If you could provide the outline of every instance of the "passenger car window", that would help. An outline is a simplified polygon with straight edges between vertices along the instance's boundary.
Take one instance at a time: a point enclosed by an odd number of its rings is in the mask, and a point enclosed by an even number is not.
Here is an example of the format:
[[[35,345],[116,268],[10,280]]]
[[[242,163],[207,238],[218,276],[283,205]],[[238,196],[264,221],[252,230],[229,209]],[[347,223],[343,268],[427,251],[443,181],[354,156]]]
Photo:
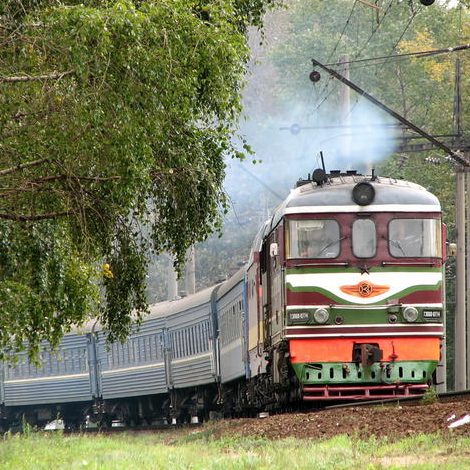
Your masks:
[[[353,252],[356,257],[363,258],[370,258],[376,255],[376,250],[377,241],[376,234],[376,227],[374,221],[367,219],[360,219],[353,222],[352,233],[352,242]]]
[[[389,238],[388,236],[390,254],[395,257],[437,257],[441,256],[442,250],[442,246],[440,224],[438,219],[393,219],[389,225]]]
[[[338,222],[334,220],[322,219],[317,219],[313,220],[290,220],[288,226],[288,256],[291,258],[333,258],[338,256],[340,251],[340,230]]]

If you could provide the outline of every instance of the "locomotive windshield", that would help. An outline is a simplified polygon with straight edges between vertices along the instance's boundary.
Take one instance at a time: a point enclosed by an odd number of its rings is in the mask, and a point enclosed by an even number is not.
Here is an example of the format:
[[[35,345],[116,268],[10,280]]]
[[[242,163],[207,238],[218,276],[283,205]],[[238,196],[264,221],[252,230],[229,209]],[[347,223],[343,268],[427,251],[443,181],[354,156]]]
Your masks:
[[[354,255],[359,258],[371,258],[375,256],[376,252],[376,227],[374,221],[367,219],[360,219],[353,222],[352,233],[352,246]]]
[[[333,258],[339,256],[340,246],[340,230],[338,222],[334,220],[322,219],[316,219],[314,220],[293,220],[289,221],[288,230],[288,249],[290,258]]]
[[[395,257],[436,257],[440,256],[441,250],[441,234],[439,220],[435,219],[393,219],[389,225],[389,250],[391,255]]]

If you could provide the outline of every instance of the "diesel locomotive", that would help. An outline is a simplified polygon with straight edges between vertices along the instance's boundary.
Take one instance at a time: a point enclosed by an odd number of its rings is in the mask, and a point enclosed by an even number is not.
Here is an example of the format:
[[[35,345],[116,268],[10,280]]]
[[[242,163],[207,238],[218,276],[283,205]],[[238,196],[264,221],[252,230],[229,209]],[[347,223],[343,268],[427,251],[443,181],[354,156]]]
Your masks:
[[[107,345],[105,332],[95,323],[66,335],[58,352],[43,349],[40,368],[29,362],[26,353],[14,364],[2,363],[0,379],[0,424],[5,429],[21,417],[39,425],[60,415],[71,428],[86,421],[137,423],[171,422],[205,419],[213,413],[244,416],[262,410],[282,410],[299,404],[376,399],[423,394],[430,385],[438,365],[444,332],[443,267],[445,260],[445,233],[438,199],[422,187],[411,182],[377,176],[316,170],[310,178],[301,181],[258,232],[247,264],[228,280],[183,299],[152,304],[149,315],[125,342]]]

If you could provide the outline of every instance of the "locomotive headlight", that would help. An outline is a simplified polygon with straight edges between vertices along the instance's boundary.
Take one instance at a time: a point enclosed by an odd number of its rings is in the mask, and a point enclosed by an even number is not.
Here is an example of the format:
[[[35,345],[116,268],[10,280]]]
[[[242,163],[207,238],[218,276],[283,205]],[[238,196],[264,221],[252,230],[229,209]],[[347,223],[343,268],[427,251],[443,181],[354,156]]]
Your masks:
[[[372,184],[368,182],[360,182],[354,186],[352,193],[352,197],[354,202],[359,205],[362,206],[368,205],[372,203],[375,197],[375,190]]]
[[[418,318],[419,314],[418,310],[414,307],[406,307],[403,312],[403,316],[405,321],[408,322],[415,322]]]
[[[327,309],[323,308],[318,308],[314,313],[314,319],[317,323],[322,324],[323,324],[327,322],[329,318],[329,313]]]

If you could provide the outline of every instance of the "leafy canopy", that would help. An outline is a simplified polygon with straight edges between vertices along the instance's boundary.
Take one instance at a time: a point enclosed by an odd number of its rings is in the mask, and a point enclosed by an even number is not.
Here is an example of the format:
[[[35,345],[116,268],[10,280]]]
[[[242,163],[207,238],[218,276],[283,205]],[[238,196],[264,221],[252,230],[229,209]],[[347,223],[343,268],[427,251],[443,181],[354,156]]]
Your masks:
[[[221,187],[224,176],[224,157],[243,157],[234,141],[235,125],[241,109],[240,94],[249,53],[245,36],[249,25],[261,26],[262,16],[273,0],[154,0],[79,1],[5,0],[0,5],[0,201],[0,347],[20,348],[28,340],[32,355],[43,339],[56,345],[65,331],[95,315],[109,332],[110,339],[122,339],[129,331],[133,309],[139,318],[146,310],[145,281],[148,252],[171,251],[180,265],[189,246],[204,239],[220,226],[219,209],[226,202]]]

